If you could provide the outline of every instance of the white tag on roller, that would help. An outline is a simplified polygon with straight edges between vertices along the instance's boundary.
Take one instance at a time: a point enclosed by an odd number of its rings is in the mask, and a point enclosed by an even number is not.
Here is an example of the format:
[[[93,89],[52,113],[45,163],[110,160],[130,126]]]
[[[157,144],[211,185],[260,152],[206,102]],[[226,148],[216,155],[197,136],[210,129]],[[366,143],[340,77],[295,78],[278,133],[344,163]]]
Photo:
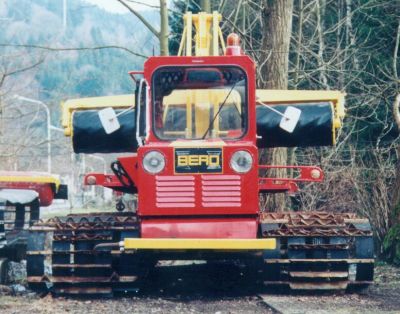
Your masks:
[[[107,134],[110,134],[114,132],[120,128],[120,125],[116,114],[113,108],[109,107],[99,111],[98,113],[100,120],[101,123],[104,129]]]
[[[301,112],[301,110],[297,108],[290,106],[288,107],[287,107],[280,122],[280,123],[279,127],[289,133],[293,132],[300,118]]]

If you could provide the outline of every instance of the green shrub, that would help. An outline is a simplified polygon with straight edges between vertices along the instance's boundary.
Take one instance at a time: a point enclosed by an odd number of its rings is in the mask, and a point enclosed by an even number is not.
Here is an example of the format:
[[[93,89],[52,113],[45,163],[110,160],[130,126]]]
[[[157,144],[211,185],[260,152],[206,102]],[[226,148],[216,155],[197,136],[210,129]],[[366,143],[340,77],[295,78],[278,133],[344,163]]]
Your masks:
[[[389,229],[388,233],[387,233],[383,242],[383,247],[388,260],[393,263],[397,265],[400,265],[400,224],[395,225]]]

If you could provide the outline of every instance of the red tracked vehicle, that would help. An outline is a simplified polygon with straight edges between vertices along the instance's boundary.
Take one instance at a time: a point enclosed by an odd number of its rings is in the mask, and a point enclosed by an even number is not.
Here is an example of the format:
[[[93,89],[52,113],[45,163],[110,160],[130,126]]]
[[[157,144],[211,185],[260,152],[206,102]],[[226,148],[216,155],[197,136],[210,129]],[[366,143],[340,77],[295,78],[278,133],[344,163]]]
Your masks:
[[[46,207],[51,205],[54,199],[67,199],[67,186],[60,183],[58,176],[53,175],[46,173],[34,172],[0,171],[0,283],[5,283],[8,261],[19,261],[25,258],[26,252],[28,229],[32,225],[39,220],[40,212],[40,207]]]
[[[363,285],[371,282],[373,274],[373,248],[371,228],[367,220],[358,218],[353,214],[340,214],[321,212],[272,213],[259,205],[259,194],[264,193],[298,192],[297,182],[318,182],[323,180],[322,169],[312,166],[275,166],[259,165],[259,149],[268,147],[317,146],[334,144],[344,115],[343,104],[344,95],[339,92],[256,90],[255,65],[252,59],[242,53],[236,35],[228,37],[228,47],[219,49],[218,43],[222,36],[218,25],[221,16],[217,14],[186,14],[184,33],[178,57],[151,57],[144,63],[144,70],[130,73],[137,83],[135,95],[72,100],[64,104],[63,123],[66,135],[71,136],[75,153],[103,153],[132,152],[111,163],[112,174],[87,174],[84,181],[88,185],[100,185],[117,191],[139,195],[137,212],[72,215],[39,222],[31,228],[31,244],[28,254],[28,281],[33,288],[50,290],[59,294],[108,294],[137,288],[136,283],[158,259],[243,259],[257,265],[258,278],[267,284],[289,285],[293,289],[344,289],[353,284]],[[294,178],[271,178],[266,176],[267,171],[276,168],[293,168],[298,175]],[[196,28],[195,56],[192,56],[192,22]]]

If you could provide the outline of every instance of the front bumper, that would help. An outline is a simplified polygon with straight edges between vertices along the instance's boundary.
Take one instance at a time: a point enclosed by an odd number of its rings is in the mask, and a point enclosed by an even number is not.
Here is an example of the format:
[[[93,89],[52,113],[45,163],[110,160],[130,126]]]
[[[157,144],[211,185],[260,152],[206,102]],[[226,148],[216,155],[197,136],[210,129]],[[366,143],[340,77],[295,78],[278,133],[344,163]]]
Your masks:
[[[127,238],[120,242],[121,249],[126,250],[148,249],[153,250],[272,250],[276,249],[276,238],[260,239],[190,239],[188,238],[184,239],[152,238]]]

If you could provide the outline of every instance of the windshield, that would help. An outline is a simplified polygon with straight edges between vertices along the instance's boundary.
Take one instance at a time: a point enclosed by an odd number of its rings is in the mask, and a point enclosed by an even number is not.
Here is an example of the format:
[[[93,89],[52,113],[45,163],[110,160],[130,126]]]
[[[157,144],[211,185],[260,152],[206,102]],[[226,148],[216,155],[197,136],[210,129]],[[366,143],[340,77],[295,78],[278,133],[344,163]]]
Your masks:
[[[229,139],[239,138],[243,136],[246,130],[246,76],[243,70],[237,67],[228,66],[214,67],[164,67],[156,71],[153,77],[153,123],[156,136],[162,139],[171,140],[182,138],[187,139],[220,138]]]

